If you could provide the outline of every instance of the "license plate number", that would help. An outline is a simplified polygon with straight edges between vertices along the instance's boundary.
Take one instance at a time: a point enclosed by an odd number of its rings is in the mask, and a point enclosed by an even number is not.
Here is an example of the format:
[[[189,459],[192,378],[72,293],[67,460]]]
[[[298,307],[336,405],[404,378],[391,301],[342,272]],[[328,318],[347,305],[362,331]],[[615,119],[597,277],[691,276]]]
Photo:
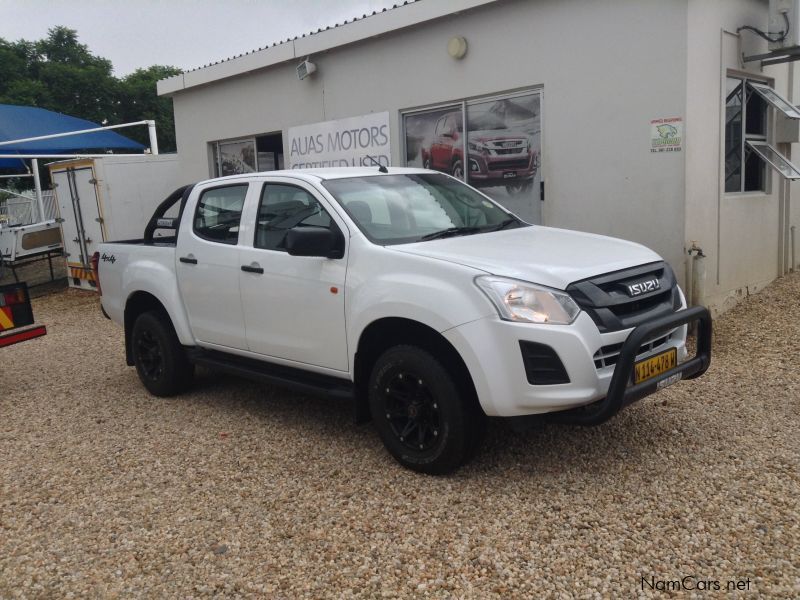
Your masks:
[[[512,178],[516,178],[517,174],[518,173],[511,171],[513,172],[506,172],[503,174],[503,178],[509,179]]]
[[[670,350],[635,363],[634,368],[634,383],[638,384],[658,376],[677,366],[677,349],[671,348]]]

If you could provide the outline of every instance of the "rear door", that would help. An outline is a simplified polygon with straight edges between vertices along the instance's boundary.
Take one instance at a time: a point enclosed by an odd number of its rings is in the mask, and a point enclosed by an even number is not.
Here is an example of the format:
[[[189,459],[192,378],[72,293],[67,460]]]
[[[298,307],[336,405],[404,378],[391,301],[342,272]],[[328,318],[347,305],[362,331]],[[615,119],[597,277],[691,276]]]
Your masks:
[[[88,163],[86,166],[72,167],[53,173],[61,217],[63,218],[62,229],[70,277],[78,286],[94,287],[95,285],[89,261],[99,244],[105,241],[102,211],[97,193],[95,176],[93,167]]]
[[[267,356],[343,371],[349,368],[344,316],[345,282],[348,247],[342,259],[290,256],[284,246],[286,234],[293,227],[311,226],[337,228],[348,238],[346,226],[309,184],[289,178],[275,177],[260,186],[257,205],[246,219],[255,225],[241,242],[241,266],[246,268],[239,273],[248,343],[251,351]]]
[[[180,290],[194,336],[198,341],[246,351],[247,347],[239,286],[240,261],[238,244],[242,231],[242,213],[252,186],[244,180],[224,184],[216,183],[195,190],[192,195],[197,201],[190,201],[180,226],[176,251],[176,271]]]

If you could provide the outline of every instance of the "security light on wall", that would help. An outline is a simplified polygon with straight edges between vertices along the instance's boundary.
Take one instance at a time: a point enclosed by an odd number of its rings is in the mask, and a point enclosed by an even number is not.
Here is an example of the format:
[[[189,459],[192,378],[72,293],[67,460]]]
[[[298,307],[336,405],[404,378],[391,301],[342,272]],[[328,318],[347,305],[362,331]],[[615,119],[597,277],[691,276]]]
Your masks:
[[[463,36],[454,36],[448,41],[447,48],[448,54],[455,59],[462,59],[466,55],[468,46],[467,41]]]
[[[316,71],[316,65],[307,59],[300,63],[296,68],[298,79],[302,80],[304,79]]]

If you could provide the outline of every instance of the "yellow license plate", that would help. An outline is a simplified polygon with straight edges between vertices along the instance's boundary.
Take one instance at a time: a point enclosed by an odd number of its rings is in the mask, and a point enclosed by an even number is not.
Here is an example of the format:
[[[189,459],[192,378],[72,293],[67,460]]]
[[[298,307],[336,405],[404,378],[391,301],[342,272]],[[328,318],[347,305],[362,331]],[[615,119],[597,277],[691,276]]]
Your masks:
[[[677,348],[671,348],[670,350],[635,363],[634,368],[634,383],[638,384],[658,376],[677,366]]]

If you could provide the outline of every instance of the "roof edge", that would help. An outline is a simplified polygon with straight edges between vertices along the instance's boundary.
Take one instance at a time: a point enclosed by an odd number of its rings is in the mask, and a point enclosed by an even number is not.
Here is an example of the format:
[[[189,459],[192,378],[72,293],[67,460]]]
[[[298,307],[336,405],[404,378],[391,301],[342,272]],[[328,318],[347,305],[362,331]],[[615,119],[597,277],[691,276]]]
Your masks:
[[[330,27],[311,34],[306,34],[228,59],[174,76],[157,82],[157,93],[161,96],[168,96],[199,86],[248,73],[282,63],[382,35],[449,15],[501,1],[497,0],[417,0],[361,18]]]

